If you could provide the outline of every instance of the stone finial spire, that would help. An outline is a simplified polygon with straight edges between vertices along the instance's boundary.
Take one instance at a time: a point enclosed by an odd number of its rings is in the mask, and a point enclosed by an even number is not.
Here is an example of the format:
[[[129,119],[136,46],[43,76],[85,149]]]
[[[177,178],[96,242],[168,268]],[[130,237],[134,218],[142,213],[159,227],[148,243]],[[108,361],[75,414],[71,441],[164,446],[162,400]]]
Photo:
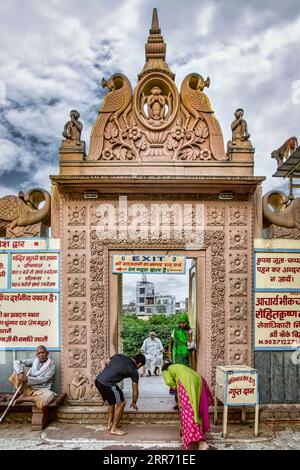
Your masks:
[[[161,32],[161,31],[159,27],[159,23],[158,18],[157,8],[154,8],[153,11],[152,19],[152,23],[150,32],[160,34]]]
[[[160,72],[164,73],[168,75],[174,80],[175,76],[171,71],[165,61],[166,55],[166,43],[165,43],[159,27],[159,23],[157,9],[154,7],[153,11],[151,28],[149,32],[148,40],[145,46],[145,56],[146,62],[144,67],[142,71],[138,76],[139,80],[147,74],[155,72]]]

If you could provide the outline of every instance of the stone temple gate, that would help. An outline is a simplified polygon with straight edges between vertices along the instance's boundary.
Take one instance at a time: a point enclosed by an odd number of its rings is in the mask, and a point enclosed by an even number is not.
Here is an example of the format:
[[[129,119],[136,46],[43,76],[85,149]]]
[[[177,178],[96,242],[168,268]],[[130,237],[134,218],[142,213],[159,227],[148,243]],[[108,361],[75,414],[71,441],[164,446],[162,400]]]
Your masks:
[[[62,387],[66,391],[76,372],[80,372],[92,382],[104,359],[118,351],[118,326],[117,275],[112,274],[111,260],[114,253],[183,253],[197,261],[197,309],[196,328],[198,347],[197,369],[206,376],[209,383],[213,384],[216,365],[225,363],[252,364],[251,329],[252,295],[252,253],[253,239],[261,227],[260,201],[262,177],[253,177],[254,151],[245,128],[237,127],[234,137],[225,151],[222,130],[204,90],[211,82],[196,73],[188,74],[178,90],[173,74],[166,62],[166,46],[159,27],[157,14],[155,9],[146,48],[146,62],[134,91],[126,75],[118,73],[101,82],[108,91],[91,132],[89,154],[85,155],[85,143],[68,136],[60,148],[60,176],[52,176],[52,236],[61,240],[62,256],[61,276],[62,282]]]
[[[299,238],[299,197],[288,204],[283,193],[269,193],[262,199],[261,184],[265,177],[254,177],[254,151],[242,109],[234,110],[235,120],[231,123],[232,138],[225,147],[221,128],[205,90],[211,81],[197,73],[189,73],[178,88],[173,74],[166,62],[166,45],[162,36],[155,8],[146,47],[146,60],[134,91],[126,75],[117,73],[101,83],[108,90],[92,129],[88,154],[81,138],[82,125],[79,113],[73,110],[64,130],[60,150],[60,174],[52,177],[51,212],[51,238],[60,240],[60,301],[61,345],[52,355],[61,368],[55,387],[67,393],[72,402],[87,402],[100,400],[93,382],[107,358],[119,351],[120,325],[120,276],[113,274],[112,259],[114,254],[179,254],[194,260],[196,269],[194,323],[197,346],[197,369],[213,387],[217,365],[229,364],[255,366],[262,374],[261,396],[264,403],[298,403],[299,368],[292,367],[287,352],[254,351],[254,239],[263,239],[263,222],[268,230],[273,226],[273,238]],[[50,196],[38,188],[18,196],[8,196],[0,199],[0,235],[13,238],[42,236],[49,219]],[[45,200],[44,210],[38,209],[38,202]],[[299,148],[293,155],[300,158]]]

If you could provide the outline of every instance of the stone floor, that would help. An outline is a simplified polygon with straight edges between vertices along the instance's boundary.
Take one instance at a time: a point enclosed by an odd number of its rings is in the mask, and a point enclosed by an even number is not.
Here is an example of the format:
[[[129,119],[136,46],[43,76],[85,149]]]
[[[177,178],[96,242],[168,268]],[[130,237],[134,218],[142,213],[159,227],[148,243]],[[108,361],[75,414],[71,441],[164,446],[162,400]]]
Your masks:
[[[169,389],[166,385],[162,376],[155,376],[150,376],[140,377],[139,384],[139,398],[138,403],[139,411],[143,412],[150,411],[172,411],[174,404],[174,397],[169,395]],[[126,405],[125,410],[129,410],[132,394],[132,390],[131,379],[125,379],[123,391],[126,399]]]
[[[179,425],[175,422],[160,424],[124,424],[123,429],[127,431],[127,435],[120,437],[110,435],[105,426],[100,424],[82,424],[66,423],[55,421],[42,432],[32,432],[30,424],[15,420],[11,423],[9,416],[0,425],[0,450],[11,449],[57,450],[61,449],[70,450],[154,450],[158,449],[177,450],[183,449],[178,437]],[[255,438],[253,432],[253,424],[228,423],[228,437],[223,439],[221,433],[221,426],[211,426],[211,432],[207,436],[207,440],[212,450],[300,450],[300,421],[284,423],[259,423],[259,435]],[[147,377],[140,379],[140,386],[139,411],[164,411],[171,410],[174,403],[174,398],[169,396],[168,389],[165,385],[162,377]],[[127,409],[130,403],[131,391],[131,380],[124,382],[124,394],[127,399]]]
[[[74,450],[107,450],[120,449],[127,450],[182,449],[178,436],[178,428],[177,424],[165,425],[124,425],[123,429],[127,431],[127,435],[121,437],[111,436],[103,425],[83,425],[54,422],[42,432],[32,432],[29,423],[15,423],[3,422],[0,426],[0,449],[49,450],[67,449]],[[211,433],[207,436],[207,440],[212,450],[300,450],[300,423],[272,424],[261,423],[259,430],[259,436],[254,438],[252,425],[229,424],[227,440],[221,437],[221,427],[211,427]]]

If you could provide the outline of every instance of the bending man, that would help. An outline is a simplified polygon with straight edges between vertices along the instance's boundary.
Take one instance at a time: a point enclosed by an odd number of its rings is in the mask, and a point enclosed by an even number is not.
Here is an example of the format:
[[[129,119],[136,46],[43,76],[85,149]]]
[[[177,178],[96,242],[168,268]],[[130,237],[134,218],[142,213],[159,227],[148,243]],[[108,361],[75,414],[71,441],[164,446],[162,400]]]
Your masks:
[[[137,404],[138,398],[138,387],[139,375],[137,370],[145,364],[145,358],[143,355],[139,354],[131,358],[121,354],[117,354],[111,357],[110,361],[102,371],[96,378],[95,384],[104,401],[107,401],[109,405],[108,415],[108,428],[111,434],[120,435],[125,435],[127,433],[118,429],[123,413],[126,404],[123,393],[117,384],[126,378],[131,378],[133,395],[130,407],[138,410]]]

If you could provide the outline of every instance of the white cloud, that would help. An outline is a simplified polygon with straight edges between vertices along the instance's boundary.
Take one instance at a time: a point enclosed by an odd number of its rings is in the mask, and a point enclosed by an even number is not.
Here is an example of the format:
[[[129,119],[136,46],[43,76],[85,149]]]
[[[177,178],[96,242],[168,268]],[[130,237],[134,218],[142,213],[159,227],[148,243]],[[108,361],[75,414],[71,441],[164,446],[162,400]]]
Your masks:
[[[216,7],[212,4],[208,4],[208,5],[201,8],[197,18],[196,20],[197,26],[197,31],[200,36],[206,36],[209,32],[211,28]]]

